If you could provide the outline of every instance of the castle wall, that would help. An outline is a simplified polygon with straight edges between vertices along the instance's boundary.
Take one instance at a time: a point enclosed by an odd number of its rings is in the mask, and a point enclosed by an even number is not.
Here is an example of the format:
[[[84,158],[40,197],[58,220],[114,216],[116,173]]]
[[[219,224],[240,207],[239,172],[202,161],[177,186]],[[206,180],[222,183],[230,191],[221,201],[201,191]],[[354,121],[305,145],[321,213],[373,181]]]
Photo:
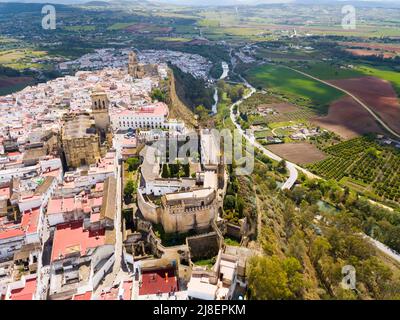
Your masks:
[[[173,232],[183,233],[193,229],[197,230],[208,229],[212,221],[217,213],[217,209],[214,205],[199,207],[192,209],[185,209],[182,207],[170,207],[162,208],[153,204],[146,202],[142,194],[138,191],[138,206],[145,220],[146,220],[156,224],[162,223],[165,233],[175,233]]]
[[[212,206],[207,206],[199,207],[192,209],[182,210],[184,209],[178,210],[174,209],[172,210],[168,207],[163,210],[162,215],[162,222],[165,232],[171,233],[176,232],[182,233],[193,229],[197,230],[208,229],[216,213],[215,207],[211,205]]]
[[[189,248],[190,252],[190,256],[191,260],[195,260],[212,258],[218,254],[220,246],[219,245],[219,241],[218,236],[216,232],[211,232],[206,234],[190,237],[187,238],[187,244]]]
[[[161,218],[159,213],[161,209],[160,207],[148,202],[144,199],[144,197],[140,191],[138,191],[137,194],[137,198],[138,206],[145,220],[153,223],[156,224],[162,223]]]

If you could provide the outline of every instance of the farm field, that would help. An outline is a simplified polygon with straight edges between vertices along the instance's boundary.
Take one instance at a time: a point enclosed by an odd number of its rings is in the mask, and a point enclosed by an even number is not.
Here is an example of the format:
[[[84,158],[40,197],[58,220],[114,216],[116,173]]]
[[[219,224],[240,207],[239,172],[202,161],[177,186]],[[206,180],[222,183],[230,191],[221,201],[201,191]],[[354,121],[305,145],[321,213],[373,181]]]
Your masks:
[[[249,114],[257,114],[257,119],[262,118],[264,123],[286,122],[291,121],[305,121],[311,118],[316,116],[316,112],[310,108],[297,106],[282,99],[272,95],[260,93],[257,93],[245,101],[243,103],[240,107],[240,110]],[[263,110],[274,110],[271,112],[263,112]]]
[[[350,139],[368,133],[384,133],[376,121],[366,110],[350,97],[345,97],[332,103],[329,108],[328,113],[326,116],[312,118],[311,122],[316,125],[327,129],[337,134],[345,139]]]
[[[22,89],[33,82],[33,78],[29,77],[0,77],[0,95],[5,95],[12,92],[17,91]]]
[[[85,26],[66,26],[62,29],[69,31],[78,32],[90,31],[94,31],[96,28],[95,26],[87,25]]]
[[[349,187],[368,194],[376,198],[400,202],[400,151],[392,147],[382,146],[376,142],[374,138],[368,136],[363,136],[337,144],[333,146],[325,148],[323,151],[330,155],[328,158],[307,166],[311,171],[328,179],[334,179]]]
[[[398,53],[400,54],[400,45],[396,44],[386,43],[363,42],[345,42],[341,41],[343,42],[338,42],[339,45],[350,47],[354,47],[367,48],[377,50],[388,51]]]
[[[172,31],[174,29],[171,27],[166,25],[164,26],[152,24],[142,23],[138,23],[140,24],[133,24],[125,28],[126,31],[133,33],[167,33]]]
[[[397,94],[397,96],[400,96],[400,72],[391,70],[389,69],[366,66],[362,65],[363,66],[357,66],[356,69],[360,71],[366,76],[371,76],[379,78],[385,80],[389,81],[392,85]]]
[[[31,67],[37,67],[38,64],[32,63],[32,59],[46,56],[48,52],[42,51],[38,51],[23,49],[25,50],[19,49],[14,50],[10,50],[0,51],[0,64],[8,67],[13,68],[18,70]]]
[[[192,40],[192,38],[175,37],[156,37],[153,39],[157,41],[174,42],[188,42]]]
[[[336,63],[322,62],[317,62],[313,61],[313,62],[302,63],[301,65],[294,65],[295,68],[306,73],[323,80],[328,80],[341,79],[354,78],[364,76],[364,72],[360,70],[353,68],[353,69],[342,66]]]
[[[308,105],[320,110],[327,105],[343,96],[341,92],[333,88],[324,85],[286,68],[280,66],[270,65],[264,65],[252,68],[248,71],[247,76],[248,81],[257,87],[262,87],[266,89],[272,89],[284,94],[295,95],[303,99]]]
[[[134,21],[133,22],[117,23],[114,24],[108,27],[107,30],[113,31],[118,30],[122,30],[130,26],[135,24],[136,23],[138,22]]]
[[[400,106],[398,98],[391,84],[387,81],[373,77],[363,77],[361,78],[339,80],[332,80],[331,83],[352,93],[365,103],[386,123],[394,130],[400,134]]]
[[[312,144],[305,142],[299,143],[288,143],[282,144],[268,145],[268,149],[282,157],[292,162],[299,164],[307,164],[322,160],[326,158],[325,153],[320,150]]]
[[[277,122],[298,121],[304,121],[309,119],[315,116],[316,113],[309,109],[302,107],[297,107],[297,110],[291,112],[275,114],[267,115],[266,118],[269,123]]]
[[[337,43],[340,44],[338,45],[349,48],[347,49],[350,50],[356,50],[365,51],[366,56],[369,52],[373,54],[379,53],[377,54],[382,54],[387,57],[392,57],[397,55],[400,54],[400,45],[397,44],[387,43],[361,42],[350,42],[342,41]],[[357,52],[352,51],[356,54]]]
[[[384,59],[392,58],[396,56],[396,53],[390,52],[382,52],[381,50],[361,49],[345,49],[345,51],[350,53],[355,56],[363,57],[367,56],[378,56],[382,55]]]

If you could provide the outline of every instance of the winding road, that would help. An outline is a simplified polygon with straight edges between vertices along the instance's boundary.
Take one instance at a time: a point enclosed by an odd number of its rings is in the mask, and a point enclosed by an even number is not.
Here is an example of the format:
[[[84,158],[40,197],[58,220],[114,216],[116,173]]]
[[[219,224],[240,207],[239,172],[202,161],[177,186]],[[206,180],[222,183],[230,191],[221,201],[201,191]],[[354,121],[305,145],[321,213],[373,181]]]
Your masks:
[[[262,151],[264,155],[275,161],[279,161],[284,160],[274,153],[267,149],[257,142],[254,137],[247,134],[236,121],[235,113],[234,115],[233,111],[234,107],[240,105],[244,101],[252,96],[257,90],[249,84],[245,79],[240,76],[243,82],[248,89],[251,91],[241,99],[234,103],[230,107],[230,116],[231,120],[237,129],[244,138],[252,145]],[[286,167],[289,173],[289,177],[284,183],[281,187],[282,190],[291,189],[296,181],[298,177],[298,173],[297,169],[301,169],[303,172],[303,169],[294,164],[290,162],[286,161]]]
[[[400,254],[390,248],[384,244],[380,242],[365,234],[361,234],[364,238],[371,242],[373,246],[396,261],[396,262],[400,263]]]
[[[254,137],[249,135],[243,131],[239,124],[236,122],[236,118],[233,112],[233,108],[240,105],[244,101],[253,95],[256,91],[239,73],[238,75],[246,86],[251,91],[241,99],[230,106],[230,116],[233,123],[246,140],[250,142],[255,147],[259,149],[268,157],[276,161],[284,160],[282,158],[270,151],[257,142]],[[352,93],[328,82],[303,72],[287,66],[283,66],[293,71],[303,75],[340,91],[351,97],[373,116],[375,120],[379,122],[388,132],[400,139],[400,135],[393,130],[377,115],[370,109],[370,107],[363,102]],[[292,188],[298,176],[298,169],[310,178],[320,178],[320,177],[305,169],[295,164],[285,160],[286,162],[286,166],[289,172],[289,177],[281,187],[282,190]]]
[[[255,93],[256,89],[249,84],[241,75],[237,74],[243,82],[243,84],[251,91],[241,99],[230,106],[230,116],[231,120],[243,137],[255,147],[262,151],[264,155],[276,161],[280,161],[283,159],[267,149],[257,142],[254,136],[251,136],[244,132],[244,131],[236,121],[236,117],[233,111],[234,107],[238,106]],[[365,104],[351,93],[325,81],[314,77],[305,73],[289,67],[286,67],[292,70],[339,90],[350,96],[363,107],[388,131],[397,137],[400,137],[400,136],[389,127]],[[298,176],[298,170],[302,172],[310,178],[322,179],[322,178],[299,166],[293,163],[286,161],[286,166],[289,173],[289,177],[281,187],[282,190],[291,189],[296,181]],[[382,243],[374,239],[363,233],[361,235],[371,243],[376,248],[396,261],[400,263],[400,254],[396,252]],[[371,203],[392,210],[394,210],[382,204],[370,200]],[[259,221],[258,225],[260,225]]]

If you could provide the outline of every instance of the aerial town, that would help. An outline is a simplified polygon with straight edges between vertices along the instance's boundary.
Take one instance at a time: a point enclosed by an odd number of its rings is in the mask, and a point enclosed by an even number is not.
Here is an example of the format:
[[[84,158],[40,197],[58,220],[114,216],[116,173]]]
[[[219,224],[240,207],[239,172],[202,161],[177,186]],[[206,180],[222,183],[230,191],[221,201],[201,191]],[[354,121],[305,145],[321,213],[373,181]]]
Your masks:
[[[168,75],[168,66],[163,63],[139,63],[135,52],[130,52],[117,67],[90,71],[79,71],[73,76],[67,76],[34,86],[29,86],[19,92],[2,97],[0,101],[1,118],[0,133],[0,300],[120,300],[189,299],[222,300],[243,298],[246,288],[246,260],[253,253],[248,248],[224,245],[222,232],[226,232],[226,222],[219,216],[227,184],[227,177],[219,156],[217,143],[209,130],[200,129],[198,154],[187,161],[180,159],[174,164],[167,163],[160,155],[159,143],[173,138],[183,142],[194,130],[181,121],[170,118],[168,105],[151,97],[152,90],[159,88]],[[124,201],[133,194],[125,194],[126,175],[125,164],[136,163],[134,183],[136,201]],[[180,245],[164,246],[156,226],[161,226],[164,234],[188,235]],[[194,265],[192,261],[211,256],[217,256],[212,268]],[[179,174],[166,176],[165,167],[172,173],[177,165]]]
[[[301,308],[282,308],[282,300],[297,300],[306,305],[308,300],[400,300],[400,0],[95,0],[0,0],[0,303],[16,312],[33,314],[32,308],[16,308],[15,300],[36,300],[39,307],[59,301],[85,300],[93,304],[100,300],[130,300],[128,314],[151,311],[151,318],[178,318],[223,315],[238,315],[256,318],[266,309],[269,315],[276,299],[280,317]],[[100,307],[82,308],[91,315],[105,307],[114,313],[121,310],[100,302]],[[343,308],[329,308],[329,312],[343,317]],[[311,307],[305,314],[322,316]],[[255,304],[263,308],[256,314]]]

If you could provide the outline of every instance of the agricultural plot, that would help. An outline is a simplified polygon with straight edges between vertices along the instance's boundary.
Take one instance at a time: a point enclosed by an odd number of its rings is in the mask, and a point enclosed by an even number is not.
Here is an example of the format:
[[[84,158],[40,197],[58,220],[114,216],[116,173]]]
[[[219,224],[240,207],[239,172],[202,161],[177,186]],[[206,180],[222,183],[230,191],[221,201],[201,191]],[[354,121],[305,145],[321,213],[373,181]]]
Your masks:
[[[293,104],[287,102],[279,98],[272,95],[260,93],[256,93],[251,97],[244,102],[240,107],[240,111],[245,112],[249,114],[254,114],[259,117],[263,117],[265,123],[285,122],[292,121],[305,121],[311,118],[316,116],[316,112],[311,109],[304,107],[300,107]]]
[[[388,125],[396,132],[400,133],[400,104],[395,91],[389,82],[375,77],[364,77],[360,78],[356,78],[341,80],[331,80],[329,82],[352,93],[365,103]]]
[[[320,150],[312,144],[305,142],[298,143],[290,143],[270,145],[266,147],[283,158],[295,163],[300,164],[306,164],[325,159],[326,156],[325,153]]]
[[[363,76],[365,74],[361,71],[353,68],[349,68],[332,62],[318,62],[312,61],[314,62],[308,62],[299,64],[294,66],[295,68],[307,73],[313,76],[324,80],[345,79],[359,77]]]
[[[317,111],[323,111],[322,108],[343,96],[341,92],[331,87],[327,86],[284,67],[273,65],[264,65],[252,68],[248,71],[246,76],[249,82],[257,87],[261,87],[267,89],[271,89],[288,97],[295,95],[294,96],[303,100],[306,105],[316,108]]]
[[[266,116],[267,122],[277,122],[296,121],[307,120],[315,116],[315,112],[311,110],[304,108],[299,108],[295,111],[286,113],[271,114]]]
[[[327,159],[315,163],[308,166],[309,169],[315,173],[329,179],[334,179],[348,186],[361,192],[367,192],[384,199],[400,202],[400,151],[390,147],[378,145],[373,138],[364,136],[343,142],[324,149],[325,152],[330,155]]]
[[[371,76],[386,80],[390,82],[395,90],[398,96],[400,95],[400,73],[397,71],[386,68],[377,68],[366,66],[359,66],[358,65],[357,70],[361,72],[366,76]]]
[[[19,70],[32,67],[40,67],[40,65],[32,62],[33,59],[38,58],[42,58],[46,56],[47,52],[43,51],[25,50],[19,49],[17,50],[10,50],[0,51],[0,64],[11,68]]]

